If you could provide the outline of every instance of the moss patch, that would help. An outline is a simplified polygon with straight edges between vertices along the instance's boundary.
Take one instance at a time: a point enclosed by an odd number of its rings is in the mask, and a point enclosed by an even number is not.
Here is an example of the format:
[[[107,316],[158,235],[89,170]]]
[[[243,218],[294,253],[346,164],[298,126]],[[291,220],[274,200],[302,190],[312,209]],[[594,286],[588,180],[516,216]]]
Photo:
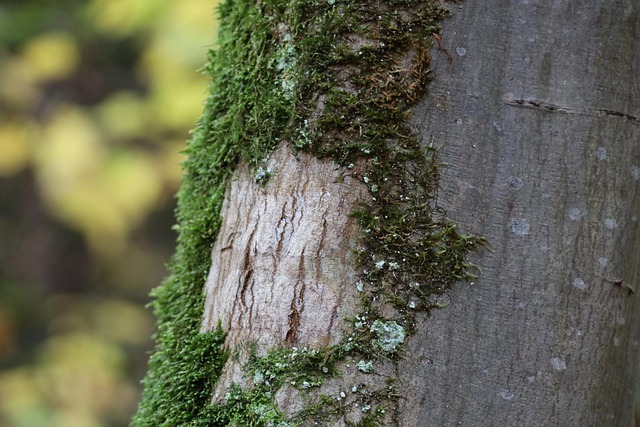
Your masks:
[[[331,425],[344,414],[345,402],[362,409],[358,426],[380,425],[398,398],[393,377],[385,387],[375,390],[356,385],[330,396],[315,392],[324,381],[339,374],[341,364],[348,360],[363,374],[373,373],[376,359],[394,360],[402,351],[403,341],[413,332],[416,313],[443,306],[440,299],[456,281],[469,278],[466,254],[483,243],[482,238],[460,234],[436,204],[438,167],[433,146],[420,143],[408,122],[411,107],[425,95],[431,76],[429,71],[431,38],[448,12],[436,1],[412,0],[227,0],[220,8],[219,46],[211,51],[206,71],[211,75],[210,96],[188,146],[184,181],[178,195],[178,244],[168,279],[155,291],[153,307],[158,318],[157,347],[150,360],[142,402],[132,424],[137,426],[186,425],[288,426],[309,424]],[[353,175],[369,186],[370,198],[354,213],[363,231],[359,256],[361,279],[353,285],[361,294],[360,312],[352,314],[352,329],[338,346],[314,349],[273,348],[264,358],[252,355],[246,369],[252,388],[231,387],[224,404],[211,405],[211,392],[228,355],[223,352],[224,331],[199,333],[204,301],[203,287],[210,265],[210,253],[220,226],[219,215],[227,180],[241,158],[255,167],[257,181],[268,186],[266,157],[281,140],[291,141],[298,149],[331,159],[350,169],[357,163],[364,164],[364,171]],[[308,402],[304,410],[288,420],[279,410],[273,398],[282,386],[296,387]]]
[[[154,292],[153,308],[157,317],[156,348],[150,359],[148,373],[144,381],[143,399],[131,425],[144,426],[211,425],[210,400],[214,384],[227,357],[221,348],[225,333],[220,330],[210,334],[199,334],[204,302],[203,286],[211,263],[210,253],[220,226],[220,211],[227,179],[242,157],[256,164],[276,145],[282,130],[290,121],[293,101],[280,95],[280,89],[273,83],[279,78],[275,60],[277,47],[273,39],[272,24],[252,1],[227,1],[220,9],[221,26],[218,47],[211,51],[206,71],[212,76],[209,95],[201,119],[197,124],[186,150],[188,158],[184,165],[185,176],[178,195],[177,222],[176,228],[179,234],[176,252],[170,264],[171,275]]]

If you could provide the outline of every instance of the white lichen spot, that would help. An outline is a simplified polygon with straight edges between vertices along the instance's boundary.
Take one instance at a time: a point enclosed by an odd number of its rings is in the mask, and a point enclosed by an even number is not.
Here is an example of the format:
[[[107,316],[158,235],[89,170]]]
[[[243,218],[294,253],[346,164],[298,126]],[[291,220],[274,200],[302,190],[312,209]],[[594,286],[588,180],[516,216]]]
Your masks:
[[[360,360],[356,365],[358,369],[362,372],[366,373],[370,373],[373,372],[373,363],[374,362],[370,361],[365,362],[364,360]]]
[[[609,260],[605,257],[602,257],[598,258],[598,263],[601,268],[605,268],[608,266]]]
[[[358,389],[357,386],[352,386],[351,390],[353,393],[357,392]]]
[[[534,376],[531,376],[527,377],[528,384],[529,382],[530,384],[534,382],[535,382],[536,377]]]
[[[298,59],[293,45],[291,42],[292,38],[291,34],[287,33],[283,35],[283,47],[277,52],[277,62],[276,67],[280,74],[278,77],[283,92],[286,97],[291,98],[295,95],[297,86],[296,75],[296,71],[298,63]]]
[[[579,278],[575,278],[573,281],[573,286],[581,290],[585,290],[587,288],[587,284],[585,283],[583,279]]]
[[[356,284],[356,288],[358,291],[359,292],[363,292],[364,290],[364,283],[362,281],[358,281]]]
[[[629,167],[629,171],[635,181],[640,181],[640,166],[636,165],[632,165]]]
[[[557,357],[555,357],[550,359],[550,362],[554,370],[559,371],[564,371],[567,367],[565,361]]]
[[[367,404],[362,407],[362,412],[365,413],[371,410],[371,405]]]
[[[516,395],[507,389],[503,388],[502,387],[499,391],[499,396],[505,400],[512,400],[515,396]]]
[[[408,307],[412,309],[415,309],[416,307],[416,303],[414,301],[410,301],[412,302],[409,302]]]
[[[384,260],[381,260],[377,262],[376,261],[375,268],[378,269],[378,270],[383,268],[386,263]]]
[[[327,0],[327,3],[330,5],[335,5],[336,1],[334,0]]]
[[[523,180],[519,177],[511,176],[507,179],[507,182],[512,190],[517,191],[523,188],[524,184]]]
[[[295,144],[297,148],[302,148],[311,144],[311,140],[309,132],[309,124],[307,119],[305,119],[304,122],[304,126],[300,128],[299,133],[300,138],[296,140]]]
[[[605,221],[605,227],[609,229],[614,229],[618,227],[618,224],[616,219],[612,218],[606,218]]]
[[[383,351],[390,352],[395,352],[404,341],[406,334],[405,329],[400,325],[394,321],[385,322],[378,319],[370,326],[370,331],[377,335],[377,344]]]
[[[512,232],[517,235],[521,236],[529,234],[530,229],[530,225],[525,218],[511,218],[509,225]]]
[[[343,398],[347,397],[346,396],[346,393],[343,391],[340,392],[340,397]]]
[[[262,372],[258,371],[257,370],[254,374],[253,380],[254,384],[262,384],[264,381],[264,375]]]
[[[463,47],[457,47],[456,49],[456,53],[461,57],[465,56],[467,52],[467,49]]]
[[[311,383],[307,381],[303,381],[302,385],[301,385],[303,389],[307,389],[311,388]]]
[[[262,166],[259,166],[256,173],[255,178],[256,183],[261,183],[269,178],[272,172],[270,167],[263,168]]]
[[[576,208],[572,208],[568,210],[568,218],[574,221],[580,220],[582,217],[582,213],[580,209]]]
[[[399,269],[399,264],[396,262],[389,262],[389,270],[394,271]]]
[[[287,79],[282,79],[281,84],[281,88],[284,94],[289,97],[292,97],[295,91],[296,85],[296,84],[293,80]]]
[[[596,150],[596,155],[597,159],[601,161],[605,159],[606,159],[607,153],[607,151],[605,147],[598,147]]]

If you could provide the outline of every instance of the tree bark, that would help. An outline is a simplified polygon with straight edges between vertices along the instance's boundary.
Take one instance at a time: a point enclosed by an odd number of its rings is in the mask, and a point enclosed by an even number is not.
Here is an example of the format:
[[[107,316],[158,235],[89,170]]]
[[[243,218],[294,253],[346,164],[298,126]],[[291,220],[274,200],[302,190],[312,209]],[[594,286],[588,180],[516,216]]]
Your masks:
[[[374,420],[384,425],[417,426],[489,425],[628,426],[632,420],[638,347],[640,256],[639,208],[640,158],[640,5],[636,0],[594,1],[580,8],[567,2],[534,0],[514,2],[471,1],[450,6],[454,12],[432,52],[437,77],[412,115],[412,127],[418,132],[424,151],[439,146],[440,180],[437,202],[461,230],[484,236],[491,247],[472,258],[482,272],[472,284],[458,284],[448,294],[449,306],[417,315],[400,357],[386,353],[375,362],[375,376],[355,367],[365,362],[347,357],[335,368],[342,373],[321,385],[318,390],[350,407],[328,425],[345,426],[372,421],[357,390],[380,394],[394,375],[401,380],[386,388],[395,406]],[[351,212],[374,195],[361,174],[367,169],[360,162],[348,167],[304,153],[292,154],[291,141],[281,143],[262,167],[273,175],[265,185],[246,163],[238,168],[229,182],[222,210],[222,225],[212,252],[201,332],[214,331],[220,324],[227,333],[225,345],[231,353],[211,396],[215,405],[233,400],[228,392],[234,383],[248,389],[264,383],[263,370],[246,370],[253,353],[264,356],[273,348],[324,347],[343,343],[355,316],[362,313],[358,278],[364,273],[354,254],[363,239]],[[288,417],[303,412],[309,399],[293,380],[274,395],[278,410]],[[396,61],[406,71],[418,55],[415,45]],[[378,314],[386,320],[409,309],[380,307]],[[390,74],[382,89],[412,80],[409,72],[397,80]],[[357,50],[371,42],[364,38],[350,40]],[[368,325],[363,330],[374,338],[378,332]],[[354,91],[349,83],[340,90]],[[398,323],[384,325],[391,331]]]
[[[274,175],[265,187],[257,183],[251,169],[244,165],[238,169],[230,183],[221,213],[223,220],[217,243],[213,250],[211,270],[207,282],[203,331],[214,331],[219,322],[228,335],[224,343],[231,349],[241,348],[249,343],[257,345],[262,355],[266,349],[277,345],[298,346],[328,346],[338,344],[345,328],[345,317],[353,315],[357,301],[355,283],[357,279],[354,256],[357,243],[357,223],[350,214],[362,200],[367,190],[361,181],[351,178],[347,170],[304,153],[294,155],[290,146],[284,143],[271,156],[267,167]],[[221,399],[230,383],[243,383],[242,367],[248,355],[244,352],[228,361],[214,393],[214,401]]]
[[[473,286],[457,288],[450,308],[436,311],[420,325],[416,338],[409,345],[408,353],[425,359],[422,364],[407,356],[401,370],[407,373],[414,396],[407,400],[407,416],[401,425],[590,425],[629,426],[632,419],[638,348],[638,287],[640,276],[640,231],[638,226],[640,169],[640,91],[637,78],[640,68],[640,8],[637,1],[593,2],[582,8],[570,2],[527,1],[516,4],[498,1],[465,2],[445,25],[446,43],[457,57],[451,69],[441,57],[435,65],[438,75],[413,119],[426,141],[432,138],[441,146],[440,159],[450,166],[443,168],[439,201],[456,222],[487,237],[493,250],[475,259],[483,272]]]

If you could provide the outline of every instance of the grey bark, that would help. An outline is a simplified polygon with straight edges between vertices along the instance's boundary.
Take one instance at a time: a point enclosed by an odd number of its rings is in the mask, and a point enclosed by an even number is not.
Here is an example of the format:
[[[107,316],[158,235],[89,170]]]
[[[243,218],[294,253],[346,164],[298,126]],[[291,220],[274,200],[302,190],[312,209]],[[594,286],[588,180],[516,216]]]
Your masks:
[[[469,1],[455,7],[453,18],[446,23],[442,42],[453,52],[454,64],[449,66],[446,55],[434,50],[436,77],[424,102],[415,111],[414,124],[426,143],[432,141],[441,148],[442,174],[439,202],[464,231],[485,235],[493,249],[474,257],[483,272],[473,285],[461,284],[451,293],[452,304],[421,320],[400,365],[405,387],[400,412],[401,426],[629,426],[632,417],[639,320],[638,295],[629,289],[640,286],[639,182],[640,178],[640,4],[634,0],[577,2],[532,0],[519,2]],[[248,169],[240,170],[232,181],[222,214],[225,220],[214,251],[203,330],[214,328],[219,319],[230,331],[229,344],[257,341],[263,349],[275,343],[324,344],[335,342],[340,333],[339,317],[353,312],[355,269],[348,251],[356,244],[353,225],[347,215],[366,191],[333,165],[305,157],[297,159],[278,150],[272,159],[276,179],[262,190]],[[237,362],[230,361],[214,395],[215,400],[229,383],[240,378]]]
[[[445,24],[444,41],[454,54],[454,67],[448,68],[445,57],[436,58],[437,77],[427,97],[415,114],[415,123],[426,140],[435,140],[443,162],[440,201],[454,221],[487,237],[494,251],[486,252],[475,260],[484,272],[472,287],[462,285],[453,293],[453,304],[425,319],[408,351],[415,359],[406,361],[403,370],[409,374],[415,399],[409,399],[402,425],[533,426],[629,426],[632,419],[638,344],[638,292],[632,293],[626,286],[637,288],[640,281],[640,198],[638,194],[640,170],[640,4],[636,1],[512,1],[466,1]]]

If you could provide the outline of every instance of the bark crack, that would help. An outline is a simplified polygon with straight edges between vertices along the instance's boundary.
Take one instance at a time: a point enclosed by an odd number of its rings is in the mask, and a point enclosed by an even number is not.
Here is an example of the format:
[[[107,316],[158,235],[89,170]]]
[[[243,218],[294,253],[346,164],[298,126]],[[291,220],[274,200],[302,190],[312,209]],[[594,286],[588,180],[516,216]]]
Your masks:
[[[317,284],[320,280],[322,265],[322,259],[325,246],[325,241],[327,233],[327,221],[325,216],[326,214],[326,210],[322,215],[322,230],[319,243],[318,244],[315,256],[316,278],[316,282]]]
[[[303,248],[300,258],[298,269],[298,277],[294,289],[294,293],[291,302],[290,309],[290,313],[288,317],[288,330],[285,336],[285,340],[287,343],[294,344],[298,342],[298,332],[300,324],[300,319],[301,315],[304,310],[304,299],[306,287],[304,279],[305,274],[304,255],[304,250]]]
[[[545,112],[552,113],[570,114],[600,117],[611,116],[623,118],[633,122],[640,123],[640,117],[631,114],[610,109],[594,109],[590,108],[580,109],[576,109],[534,99],[509,99],[504,100],[505,104],[510,106],[533,109]]]
[[[253,260],[251,252],[251,248],[256,231],[255,225],[249,236],[244,252],[244,255],[242,263],[242,270],[244,273],[241,277],[241,285],[239,288],[239,300],[237,297],[235,301],[240,301],[242,307],[238,316],[238,320],[241,324],[244,312],[249,311],[249,328],[250,330],[253,307],[253,277],[254,273],[253,264]],[[251,303],[247,311],[247,293],[251,294]],[[233,304],[231,315],[234,319],[237,304]],[[258,215],[258,223],[260,219],[260,215]]]
[[[275,276],[277,269],[277,267],[280,262],[280,258],[283,245],[284,241],[284,238],[287,226],[286,211],[286,204],[283,204],[280,217],[277,224],[276,229],[278,233],[278,241],[275,252],[273,257],[272,280]]]

